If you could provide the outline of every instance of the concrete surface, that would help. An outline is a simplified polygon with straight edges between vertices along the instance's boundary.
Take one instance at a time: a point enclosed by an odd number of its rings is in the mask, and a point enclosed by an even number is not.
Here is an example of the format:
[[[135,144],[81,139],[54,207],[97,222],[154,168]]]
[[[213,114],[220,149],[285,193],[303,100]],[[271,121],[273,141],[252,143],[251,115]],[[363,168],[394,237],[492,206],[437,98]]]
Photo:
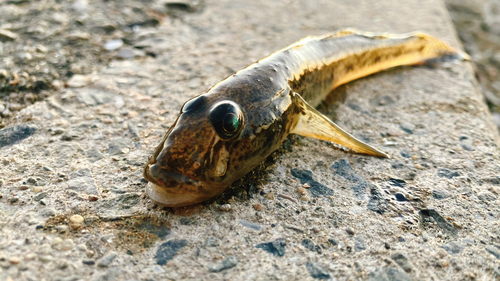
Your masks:
[[[164,14],[159,1],[154,3],[154,14],[161,16],[161,24],[152,27],[136,28],[133,41],[126,43],[143,49],[125,49],[117,60],[91,74],[74,75],[60,92],[17,113],[13,122],[0,132],[0,280],[419,280],[493,280],[500,277],[500,170],[498,155],[498,136],[468,63],[450,62],[431,66],[397,68],[349,84],[336,91],[338,102],[323,106],[323,112],[336,120],[341,126],[390,153],[393,159],[380,159],[343,152],[322,141],[293,136],[256,171],[215,201],[193,207],[174,210],[157,206],[147,198],[141,174],[143,165],[174,119],[184,101],[207,90],[210,86],[231,73],[305,36],[318,35],[346,27],[354,27],[362,30],[401,33],[420,29],[460,47],[442,1],[303,1],[224,1],[205,1],[191,11]]]
[[[500,29],[498,28],[500,20],[500,1],[496,0],[446,0],[445,2],[461,42],[465,50],[471,57],[475,65],[474,70],[483,94],[484,95],[498,130],[500,130],[500,51]]]

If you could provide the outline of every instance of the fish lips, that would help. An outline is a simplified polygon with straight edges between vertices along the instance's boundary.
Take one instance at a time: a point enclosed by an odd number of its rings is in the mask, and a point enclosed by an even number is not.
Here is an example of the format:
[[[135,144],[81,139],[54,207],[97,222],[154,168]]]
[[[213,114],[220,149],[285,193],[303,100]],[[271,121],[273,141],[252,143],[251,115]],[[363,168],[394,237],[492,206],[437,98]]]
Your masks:
[[[148,170],[145,174],[146,179],[150,182],[147,187],[147,194],[152,200],[161,205],[168,207],[179,207],[196,204],[209,199],[221,193],[224,189],[212,188],[206,183],[191,178],[185,175],[178,173],[170,172],[156,164],[154,164],[149,166]]]

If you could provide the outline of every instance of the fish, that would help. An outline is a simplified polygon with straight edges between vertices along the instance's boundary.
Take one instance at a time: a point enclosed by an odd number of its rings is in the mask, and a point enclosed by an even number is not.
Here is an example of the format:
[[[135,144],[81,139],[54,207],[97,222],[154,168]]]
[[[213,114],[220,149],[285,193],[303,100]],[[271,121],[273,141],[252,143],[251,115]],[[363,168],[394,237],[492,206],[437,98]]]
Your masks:
[[[329,93],[339,86],[380,71],[403,65],[415,65],[442,58],[468,59],[467,54],[432,36],[419,32],[404,34],[375,33],[346,29],[322,36],[307,37],[280,50],[233,74],[216,84],[205,93],[191,99],[184,104],[177,119],[170,128],[144,167],[143,176],[149,182],[146,188],[148,196],[158,204],[169,207],[181,207],[199,203],[218,196],[234,182],[248,173],[262,162],[281,145],[288,135],[293,134],[329,141],[359,153],[384,158],[390,157],[385,152],[354,137],[316,109]]]

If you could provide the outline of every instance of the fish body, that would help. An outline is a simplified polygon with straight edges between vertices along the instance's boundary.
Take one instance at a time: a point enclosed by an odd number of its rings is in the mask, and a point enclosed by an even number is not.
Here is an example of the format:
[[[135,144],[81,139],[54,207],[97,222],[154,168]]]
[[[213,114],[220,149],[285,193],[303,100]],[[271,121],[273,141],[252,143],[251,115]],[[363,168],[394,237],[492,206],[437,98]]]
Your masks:
[[[360,153],[381,157],[389,157],[385,153],[353,137],[315,109],[334,88],[351,81],[395,66],[416,64],[432,59],[448,56],[467,58],[467,55],[428,35],[417,33],[402,35],[366,33],[354,30],[345,30],[336,33],[318,37],[309,37],[278,51],[217,83],[206,93],[187,101],[183,106],[179,117],[171,127],[144,168],[144,177],[150,182],[147,188],[148,195],[157,203],[172,207],[191,205],[215,197],[254,168],[279,147],[289,134],[296,134],[334,142]]]

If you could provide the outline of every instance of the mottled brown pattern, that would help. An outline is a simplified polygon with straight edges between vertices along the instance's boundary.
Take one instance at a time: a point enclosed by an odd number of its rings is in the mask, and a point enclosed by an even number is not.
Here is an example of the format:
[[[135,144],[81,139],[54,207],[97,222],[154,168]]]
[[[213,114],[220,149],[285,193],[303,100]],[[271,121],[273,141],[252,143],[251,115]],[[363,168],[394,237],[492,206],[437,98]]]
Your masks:
[[[294,92],[300,94],[311,106],[316,107],[334,87],[347,82],[383,69],[404,64],[409,64],[455,52],[444,43],[425,35],[379,35],[350,31],[342,31],[335,34],[302,40],[230,76],[213,87],[206,93],[194,100],[188,101],[180,115],[148,162],[144,170],[144,177],[153,184],[147,190],[153,200],[166,206],[181,206],[193,204],[206,200],[223,192],[227,187],[253,169],[275,150],[276,150],[296,125],[301,115],[299,111],[304,109],[295,104],[292,96]],[[242,128],[238,135],[228,140],[223,140],[218,136],[208,118],[209,112],[214,105],[222,101],[232,101],[238,104],[244,118]],[[216,171],[225,171],[221,176]],[[400,57],[405,57],[404,61],[399,61]],[[227,150],[229,157],[224,158]],[[227,161],[227,166],[221,165]]]

